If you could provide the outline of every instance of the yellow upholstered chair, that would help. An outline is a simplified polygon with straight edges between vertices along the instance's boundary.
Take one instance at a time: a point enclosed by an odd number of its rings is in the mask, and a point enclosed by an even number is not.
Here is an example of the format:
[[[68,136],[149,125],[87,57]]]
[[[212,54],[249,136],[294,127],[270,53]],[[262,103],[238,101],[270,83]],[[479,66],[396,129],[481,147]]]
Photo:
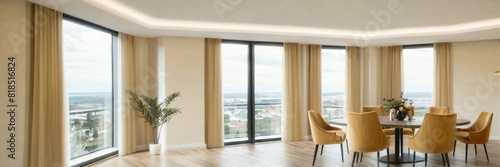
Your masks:
[[[371,106],[369,107],[362,107],[362,112],[376,112],[378,116],[384,116],[383,106]],[[415,128],[403,128],[403,135],[410,135],[410,136],[414,135]],[[383,129],[384,133],[387,135],[395,135],[395,129],[391,128],[389,129]],[[414,108],[415,107],[411,106],[412,110],[410,112],[409,110],[409,115],[414,116]],[[401,136],[400,140],[402,146],[403,144],[403,138]],[[401,147],[401,152],[403,152],[403,147]]]
[[[340,144],[341,153],[342,157],[342,162],[344,161],[343,156],[343,146],[342,144],[346,138],[346,136],[344,132],[339,128],[328,125],[324,120],[319,112],[315,110],[309,110],[308,113],[311,130],[313,141],[316,145],[313,162],[312,165],[314,166],[315,161],[319,145],[322,145],[321,153],[322,155],[324,145],[333,144]]]
[[[453,151],[453,145],[455,136],[456,128],[456,123],[457,117],[456,113],[443,115],[441,114],[437,114],[427,113],[425,116],[419,131],[412,137],[409,138],[408,145],[410,149],[414,151],[413,155],[414,161],[416,157],[416,152],[425,153],[425,164],[427,164],[427,154],[441,154],[444,162],[444,158],[445,156],[449,167],[450,165],[448,157],[448,152]],[[412,165],[415,166],[415,160]]]
[[[381,127],[377,113],[374,112],[358,113],[349,112],[347,115],[347,135],[350,141],[350,149],[354,152],[353,156],[352,167],[354,165],[354,161],[359,154],[365,152],[377,152],[377,164],[379,163],[380,153],[378,152],[387,149],[387,160],[389,163],[389,154],[390,138],[386,136]]]
[[[428,113],[439,114],[449,114],[449,110],[448,107],[430,107]]]
[[[483,111],[478,118],[474,124],[470,127],[465,129],[461,129],[457,128],[457,132],[455,138],[455,142],[453,152],[453,156],[455,155],[455,151],[456,143],[457,140],[461,142],[466,144],[465,163],[467,163],[468,144],[474,144],[475,149],[475,153],[477,156],[477,149],[476,144],[483,144],[486,156],[489,162],[489,158],[487,153],[486,144],[488,143],[489,139],[490,132],[493,115],[493,113],[489,112],[485,112]]]

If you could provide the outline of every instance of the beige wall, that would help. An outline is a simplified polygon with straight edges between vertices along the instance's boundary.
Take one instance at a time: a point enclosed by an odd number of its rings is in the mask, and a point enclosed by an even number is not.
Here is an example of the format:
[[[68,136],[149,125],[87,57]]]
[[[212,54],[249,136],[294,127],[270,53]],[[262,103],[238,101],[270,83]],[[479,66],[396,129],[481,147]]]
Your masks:
[[[500,113],[500,76],[494,76],[493,73],[500,70],[500,42],[497,40],[488,40],[484,41],[457,42],[451,44],[451,48],[453,80],[453,112],[457,113],[459,118],[467,119],[473,122],[476,120],[481,111],[486,111],[494,113],[493,121],[490,139],[500,139],[500,123],[499,119]]]
[[[24,163],[26,144],[24,139],[27,132],[25,123],[26,109],[27,108],[26,97],[27,81],[29,81],[27,75],[27,42],[30,38],[26,32],[26,23],[27,17],[26,2],[19,0],[0,0],[0,81],[0,105],[2,109],[0,113],[0,166],[23,166]],[[8,57],[15,57],[15,103],[8,103],[7,88],[8,77],[7,72]],[[8,158],[10,143],[6,142],[12,139],[9,138],[11,133],[15,135],[15,159]],[[14,107],[7,107],[7,105],[18,105],[15,108],[16,114],[12,115],[15,120],[15,129],[8,130],[11,117],[11,115],[6,112]]]
[[[161,37],[158,39],[159,49],[164,49],[164,67],[158,67],[159,70],[164,68],[165,88],[165,94],[168,95],[179,90],[182,97],[173,103],[173,106],[182,108],[182,113],[174,116],[172,120],[166,124],[166,136],[167,150],[192,149],[205,148],[204,131],[205,124],[204,123],[204,38],[174,37]],[[163,51],[159,50],[159,61],[162,61],[161,54]]]

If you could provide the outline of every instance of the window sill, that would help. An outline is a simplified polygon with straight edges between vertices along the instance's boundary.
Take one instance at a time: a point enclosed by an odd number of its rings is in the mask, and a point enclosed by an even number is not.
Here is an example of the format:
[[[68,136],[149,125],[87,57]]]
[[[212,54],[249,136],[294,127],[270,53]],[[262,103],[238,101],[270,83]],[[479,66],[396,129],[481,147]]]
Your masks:
[[[70,162],[70,166],[72,167],[76,167],[85,166],[102,160],[107,158],[118,154],[118,149],[116,148],[108,148],[106,149],[100,150],[90,154],[80,157],[73,159]]]

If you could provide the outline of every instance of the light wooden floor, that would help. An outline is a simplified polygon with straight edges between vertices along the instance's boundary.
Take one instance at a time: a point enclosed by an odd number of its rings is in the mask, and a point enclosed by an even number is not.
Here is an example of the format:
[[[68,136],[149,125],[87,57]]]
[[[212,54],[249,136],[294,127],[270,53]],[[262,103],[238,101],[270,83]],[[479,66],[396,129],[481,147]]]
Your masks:
[[[133,167],[152,166],[156,167],[165,166],[186,166],[190,167],[203,166],[304,166],[311,166],[313,158],[314,148],[312,141],[300,141],[296,142],[272,142],[253,144],[229,146],[222,148],[201,150],[179,151],[173,151],[160,155],[150,155],[149,152],[141,152],[126,156],[113,158],[95,165],[101,167]],[[469,145],[468,164],[464,164],[465,154],[465,145],[457,141],[456,155],[452,157],[452,152],[448,153],[451,162],[451,166],[466,166],[470,167],[483,166],[500,166],[500,145],[499,141],[491,141],[487,146],[490,161],[488,162],[485,155],[483,146],[478,145],[476,156],[474,152],[474,146]],[[352,151],[348,155],[344,144],[344,163],[341,162],[340,145],[326,145],[324,151],[323,155],[317,157],[315,166],[319,167],[324,166],[350,166],[352,161]],[[376,166],[376,153],[364,153],[363,162],[359,162],[354,166]],[[440,154],[434,155],[429,154],[428,166],[443,166]],[[391,164],[391,166],[412,166],[412,164],[396,165]],[[394,146],[391,146],[391,153],[394,153]],[[381,156],[386,155],[386,151],[382,151]],[[423,161],[416,166],[424,166]],[[405,142],[405,152],[407,152],[406,141]],[[388,164],[380,163],[380,167]]]

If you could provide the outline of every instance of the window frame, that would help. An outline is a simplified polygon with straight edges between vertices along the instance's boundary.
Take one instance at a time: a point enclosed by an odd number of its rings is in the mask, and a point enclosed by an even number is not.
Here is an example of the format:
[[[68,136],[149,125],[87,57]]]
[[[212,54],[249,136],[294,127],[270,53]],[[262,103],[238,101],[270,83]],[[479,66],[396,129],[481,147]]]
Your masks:
[[[70,159],[70,166],[74,167],[85,166],[101,161],[108,158],[112,156],[118,155],[118,138],[117,140],[118,130],[117,131],[118,123],[117,118],[118,112],[117,105],[118,100],[117,96],[118,90],[118,60],[118,32],[114,30],[98,25],[76,17],[63,13],[63,20],[71,22],[77,24],[99,31],[110,34],[112,38],[111,49],[112,47],[111,56],[111,69],[112,81],[111,114],[112,119],[111,124],[112,128],[111,147],[108,147],[91,151],[91,152],[74,157]],[[98,153],[98,155],[95,154]]]
[[[250,41],[225,39],[221,39],[221,44],[242,44],[248,46],[248,56],[247,60],[248,66],[248,88],[247,93],[248,97],[247,102],[247,132],[248,140],[244,141],[223,142],[226,145],[232,145],[254,143],[259,142],[276,141],[281,140],[281,137],[276,138],[272,138],[260,139],[256,140],[255,131],[255,45],[264,46],[273,46],[284,47],[284,43],[274,42]]]

